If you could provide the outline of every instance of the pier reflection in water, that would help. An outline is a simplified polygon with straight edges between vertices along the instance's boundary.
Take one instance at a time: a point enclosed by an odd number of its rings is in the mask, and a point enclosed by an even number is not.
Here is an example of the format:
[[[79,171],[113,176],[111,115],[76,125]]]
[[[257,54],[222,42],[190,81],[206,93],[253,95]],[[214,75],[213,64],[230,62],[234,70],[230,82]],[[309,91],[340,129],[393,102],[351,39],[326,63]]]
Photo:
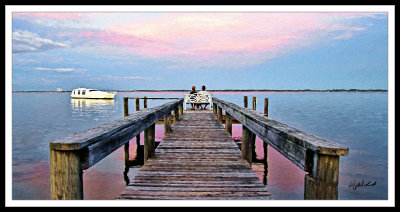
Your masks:
[[[129,173],[130,168],[139,168],[143,166],[144,162],[144,145],[140,145],[140,140],[137,140],[136,145],[134,156],[134,160],[130,160],[129,143],[129,142],[124,145],[124,151],[125,157],[124,155],[125,163],[125,168],[123,174],[124,180],[126,183],[127,186],[130,182],[130,180],[128,176],[128,171]],[[155,141],[155,148],[156,146],[156,149],[160,142],[159,141]]]

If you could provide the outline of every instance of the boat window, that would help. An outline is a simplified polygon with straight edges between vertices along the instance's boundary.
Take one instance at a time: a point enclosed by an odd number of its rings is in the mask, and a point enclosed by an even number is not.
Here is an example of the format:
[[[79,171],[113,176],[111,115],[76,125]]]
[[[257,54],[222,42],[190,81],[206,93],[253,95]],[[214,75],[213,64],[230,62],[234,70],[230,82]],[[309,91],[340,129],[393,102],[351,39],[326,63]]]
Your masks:
[[[73,90],[73,94],[75,95],[75,90]]]
[[[78,90],[78,95],[80,95],[80,90]]]
[[[82,95],[85,95],[86,91],[87,90],[82,90]]]
[[[90,89],[89,92],[96,91],[98,90],[95,89]]]

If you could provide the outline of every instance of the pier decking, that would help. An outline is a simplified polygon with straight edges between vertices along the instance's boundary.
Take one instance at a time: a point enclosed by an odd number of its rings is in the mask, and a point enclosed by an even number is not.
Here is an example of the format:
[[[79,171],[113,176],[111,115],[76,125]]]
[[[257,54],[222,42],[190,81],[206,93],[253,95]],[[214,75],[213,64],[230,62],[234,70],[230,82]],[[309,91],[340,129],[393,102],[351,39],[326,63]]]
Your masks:
[[[136,112],[128,113],[128,97],[124,97],[124,118],[119,119],[51,141],[49,145],[50,153],[50,171],[51,199],[83,199],[83,171],[89,168],[123,145],[125,149],[129,149],[129,140],[144,132],[144,148],[143,157],[144,165],[123,191],[118,199],[192,200],[271,199],[271,195],[252,170],[250,165],[254,162],[256,136],[263,141],[264,155],[263,161],[267,171],[267,146],[269,145],[286,158],[307,173],[304,177],[304,199],[338,199],[339,163],[339,157],[347,155],[349,150],[346,146],[312,135],[269,118],[266,106],[263,113],[257,112],[255,108],[255,102],[253,97],[253,110],[247,108],[247,97],[245,96],[244,107],[213,97],[212,102],[212,111],[183,111],[183,98],[174,100],[152,108],[146,108],[148,98],[144,98],[144,110],[139,110],[139,98],[135,98],[136,104]],[[240,151],[231,136],[233,119],[242,124],[241,150]],[[164,124],[164,139],[156,150],[155,139],[155,125],[162,120]],[[129,162],[129,152],[125,152],[125,160]],[[222,123],[225,118],[225,127]],[[268,100],[264,102],[267,107]]]
[[[226,132],[224,127],[213,114],[212,111],[187,111],[182,115],[180,119],[171,129],[171,133],[167,134],[155,151],[154,157],[149,158],[134,178],[124,190],[118,199],[132,199],[145,200],[149,199],[162,200],[209,200],[216,199],[220,200],[243,199],[271,199],[270,194],[266,188],[256,175],[247,161],[241,159],[241,152],[229,133]]]

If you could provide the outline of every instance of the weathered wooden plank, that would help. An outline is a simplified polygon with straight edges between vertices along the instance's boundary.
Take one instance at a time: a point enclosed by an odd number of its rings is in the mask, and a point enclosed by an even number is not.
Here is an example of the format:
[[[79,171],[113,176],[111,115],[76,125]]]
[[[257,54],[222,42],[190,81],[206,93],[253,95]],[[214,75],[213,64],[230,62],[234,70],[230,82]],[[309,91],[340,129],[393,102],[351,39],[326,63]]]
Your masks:
[[[240,191],[232,192],[222,192],[218,191],[216,192],[210,191],[206,191],[202,192],[198,191],[190,192],[192,191],[186,191],[182,192],[178,191],[138,191],[124,190],[122,194],[122,195],[126,195],[155,196],[165,196],[180,197],[184,198],[185,197],[254,197],[269,196],[270,194],[271,193],[265,191],[263,192],[244,192]]]
[[[259,137],[264,140],[271,140],[278,139],[278,137],[284,138],[304,148],[312,150],[320,154],[335,155],[348,155],[348,148],[340,144],[306,133],[294,128],[264,116],[262,113],[244,108],[242,108],[232,103],[221,100],[217,98],[213,98],[213,102],[238,120],[244,125],[248,128]]]
[[[164,139],[156,149],[154,158],[150,158],[136,174],[133,180],[124,190],[119,199],[178,199],[182,200],[193,199],[270,199],[270,194],[246,161],[241,159],[241,152],[229,133],[226,132],[224,126],[212,115],[211,111],[197,113],[195,112],[186,112],[175,125],[171,127],[171,133],[166,135]]]
[[[259,179],[249,180],[227,180],[213,181],[193,180],[184,180],[186,181],[178,180],[153,180],[149,181],[145,179],[144,180],[138,179],[134,179],[129,185],[133,186],[136,185],[142,186],[146,185],[153,186],[165,186],[167,187],[172,185],[185,187],[189,186],[190,187],[197,187],[195,186],[202,187],[248,187],[260,187],[265,188],[265,185],[262,184]]]
[[[83,185],[82,170],[80,166],[80,157],[78,151],[60,151],[50,150],[50,178],[51,200],[78,200],[83,198]]]
[[[273,199],[272,197],[268,195],[264,196],[240,196],[236,197],[230,196],[225,197],[223,196],[188,196],[184,197],[180,196],[156,196],[146,195],[148,196],[142,195],[122,195],[118,198],[121,200],[268,200]]]
[[[136,112],[128,116],[128,107],[127,100],[129,99],[124,98],[124,118],[119,119],[87,130],[81,131],[59,139],[49,142],[50,156],[50,173],[51,195],[51,199],[83,199],[83,189],[82,174],[83,170],[89,168],[115,150],[128,142],[132,138],[150,126],[154,129],[154,123],[177,108],[182,104],[183,99],[172,101],[156,107]]]
[[[144,186],[140,186],[136,185],[138,186],[129,186],[125,189],[126,193],[138,191],[146,191],[167,192],[266,192],[264,187],[260,187],[179,187],[181,186],[175,187],[170,186],[166,187],[158,187]]]
[[[309,153],[310,151],[314,152],[318,155],[329,155],[336,156],[348,154],[348,148],[340,144],[306,133],[294,128],[268,118],[259,112],[240,107],[232,103],[223,101],[213,97],[214,104],[221,108],[241,122],[250,131],[269,144],[288,159],[304,170],[310,172],[318,165],[313,163],[314,159],[313,160],[314,154]]]
[[[240,182],[234,181],[218,181],[221,183],[217,183],[211,184],[212,183],[205,184],[207,183],[201,183],[204,181],[190,181],[186,182],[186,183],[182,181],[154,182],[148,183],[150,182],[136,181],[128,184],[130,185],[128,186],[151,187],[155,189],[158,187],[169,188],[169,187],[180,188],[187,188],[185,187],[194,188],[247,188],[261,188],[265,191],[265,185],[256,183],[252,184],[241,184]]]
[[[59,150],[77,150],[82,149],[90,145],[101,141],[107,139],[117,133],[119,133],[119,136],[125,136],[125,134],[133,134],[137,135],[142,131],[150,126],[183,103],[183,99],[179,99],[156,107],[144,109],[133,113],[126,117],[103,124],[87,130],[77,132],[68,136],[52,141],[49,145],[50,149]],[[125,133],[120,133],[127,128],[131,128],[130,130],[126,130]]]

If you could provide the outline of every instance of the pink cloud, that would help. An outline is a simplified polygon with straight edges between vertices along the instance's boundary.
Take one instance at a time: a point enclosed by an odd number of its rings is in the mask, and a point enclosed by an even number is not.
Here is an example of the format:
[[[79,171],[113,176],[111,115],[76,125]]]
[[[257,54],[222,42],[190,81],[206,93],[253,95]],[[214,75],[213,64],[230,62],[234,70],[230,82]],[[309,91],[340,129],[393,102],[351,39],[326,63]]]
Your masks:
[[[320,17],[324,14],[316,13],[207,13],[176,13],[161,17],[115,25],[109,30],[128,37],[129,36],[150,40],[154,42],[146,43],[138,48],[131,48],[132,52],[155,58],[161,57],[182,60],[186,59],[198,61],[203,59],[209,62],[214,58],[214,60],[223,60],[225,55],[231,57],[242,57],[244,53],[260,56],[266,53],[261,59],[273,57],[274,52],[278,54],[280,50],[286,50],[291,47],[295,47],[299,43],[307,39],[309,35],[319,30],[326,28],[326,23],[319,21]],[[108,42],[114,42],[111,38]],[[125,40],[129,43],[129,39]]]
[[[179,13],[160,18],[130,23],[122,25],[117,25],[110,30],[126,34],[149,39],[169,42],[178,48],[194,51],[199,50],[203,51],[205,50],[214,52],[223,51],[259,51],[264,48],[264,51],[276,50],[279,46],[292,44],[294,40],[303,38],[307,34],[326,26],[317,20],[320,14],[311,14],[253,13],[224,13],[220,14],[216,13],[195,13],[193,14]]]
[[[80,32],[71,34],[60,31],[60,36],[70,35],[82,40],[91,45],[101,44],[119,48],[129,53],[155,59],[187,63],[194,62],[212,64],[226,64],[226,59],[231,58],[232,64],[247,65],[256,64],[277,56],[285,52],[311,45],[322,39],[349,39],[357,32],[364,31],[366,26],[357,26],[346,20],[364,17],[376,17],[374,13],[322,13],[314,12],[310,13],[292,12],[286,13],[274,12],[222,13],[201,12],[197,13],[166,13],[159,16],[139,18],[140,14],[135,14],[135,18],[125,13],[35,13],[15,13],[13,17],[30,17],[34,19],[45,19],[60,20],[60,27],[67,21],[74,22],[65,26],[81,27]],[[244,58],[249,59],[246,63],[234,61]],[[111,21],[113,17],[115,22]]]

